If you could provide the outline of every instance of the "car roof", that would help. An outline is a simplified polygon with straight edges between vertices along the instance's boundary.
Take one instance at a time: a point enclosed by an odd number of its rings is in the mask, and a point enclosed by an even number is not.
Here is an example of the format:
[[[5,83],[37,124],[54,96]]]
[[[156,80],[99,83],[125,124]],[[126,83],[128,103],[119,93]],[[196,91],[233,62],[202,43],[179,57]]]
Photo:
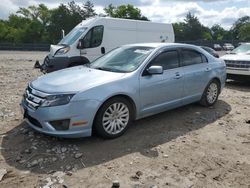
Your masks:
[[[129,44],[124,46],[135,46],[150,47],[154,48],[169,47],[197,47],[197,46],[189,44],[179,43],[137,43],[133,44]]]
[[[123,46],[130,47],[150,47],[155,48],[156,51],[159,50],[170,47],[171,48],[187,48],[192,50],[196,50],[203,54],[206,54],[206,57],[209,59],[213,58],[214,60],[214,58],[210,53],[203,49],[199,46],[194,45],[190,44],[180,43],[138,43],[134,44],[128,44]]]

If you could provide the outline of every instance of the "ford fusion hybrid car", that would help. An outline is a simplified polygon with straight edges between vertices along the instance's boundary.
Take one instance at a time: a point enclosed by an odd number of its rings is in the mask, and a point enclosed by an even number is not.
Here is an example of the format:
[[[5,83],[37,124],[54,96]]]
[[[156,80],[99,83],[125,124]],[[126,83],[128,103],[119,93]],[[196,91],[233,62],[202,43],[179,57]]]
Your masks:
[[[205,106],[210,106],[215,103],[225,83],[226,75],[225,64],[223,60],[214,57],[200,47],[184,44],[145,43],[121,46],[113,50],[89,64],[69,68],[44,75],[29,83],[22,100],[21,105],[24,113],[24,117],[30,127],[40,132],[50,135],[61,137],[82,137],[91,136],[93,131],[105,138],[114,138],[123,134],[128,128],[132,121],[191,103],[198,102]]]

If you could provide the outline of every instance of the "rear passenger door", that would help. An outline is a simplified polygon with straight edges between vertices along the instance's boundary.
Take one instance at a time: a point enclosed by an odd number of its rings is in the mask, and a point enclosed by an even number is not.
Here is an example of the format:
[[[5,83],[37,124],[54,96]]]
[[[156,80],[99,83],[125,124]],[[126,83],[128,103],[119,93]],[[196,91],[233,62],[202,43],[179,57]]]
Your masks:
[[[200,99],[203,92],[209,80],[210,76],[211,69],[207,59],[206,56],[199,52],[195,50],[191,49],[182,49],[181,52],[181,65],[183,69],[184,83],[184,103],[188,103],[196,101]]]
[[[163,51],[150,62],[145,69],[141,77],[140,82],[140,91],[141,107],[143,115],[151,114],[168,109],[181,105],[181,100],[183,92],[183,86],[182,71],[179,64],[179,54],[177,50],[172,50]],[[163,74],[155,75],[148,75],[146,70],[151,66],[162,66],[164,71]]]

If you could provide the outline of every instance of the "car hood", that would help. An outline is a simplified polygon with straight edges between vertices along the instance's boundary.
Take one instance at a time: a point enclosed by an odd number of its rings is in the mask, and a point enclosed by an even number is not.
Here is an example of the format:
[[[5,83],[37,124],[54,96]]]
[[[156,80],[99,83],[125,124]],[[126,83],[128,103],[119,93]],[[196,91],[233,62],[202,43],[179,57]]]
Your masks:
[[[239,60],[237,61],[250,61],[250,55],[242,54],[228,54],[226,55],[225,55],[221,57],[223,60],[228,60],[235,61]]]
[[[88,68],[84,66],[76,66],[78,67],[74,67],[65,69],[58,71],[53,72],[40,77],[35,80],[31,82],[31,87],[38,90],[43,92],[52,94],[57,93],[76,93],[80,91],[86,90],[96,86],[117,80],[125,76],[125,73],[118,73],[99,70]]]

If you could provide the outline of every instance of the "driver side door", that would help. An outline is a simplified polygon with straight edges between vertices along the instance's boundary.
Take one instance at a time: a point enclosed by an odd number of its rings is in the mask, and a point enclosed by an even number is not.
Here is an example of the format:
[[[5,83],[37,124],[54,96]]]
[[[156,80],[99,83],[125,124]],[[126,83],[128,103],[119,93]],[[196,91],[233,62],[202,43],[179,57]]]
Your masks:
[[[176,49],[170,49],[172,50],[163,51],[152,60],[145,69],[143,73],[140,78],[140,104],[142,116],[146,116],[170,109],[181,105],[184,84],[182,67],[180,67],[180,60],[179,51]],[[151,75],[147,73],[147,68],[154,65],[163,67],[163,74],[159,74]]]
[[[100,25],[101,26],[96,26],[90,29],[84,37],[83,40],[83,49],[80,50],[80,52],[81,56],[85,56],[91,62],[96,59],[102,55],[103,55],[102,51],[103,45],[102,47],[104,31],[104,26]]]

